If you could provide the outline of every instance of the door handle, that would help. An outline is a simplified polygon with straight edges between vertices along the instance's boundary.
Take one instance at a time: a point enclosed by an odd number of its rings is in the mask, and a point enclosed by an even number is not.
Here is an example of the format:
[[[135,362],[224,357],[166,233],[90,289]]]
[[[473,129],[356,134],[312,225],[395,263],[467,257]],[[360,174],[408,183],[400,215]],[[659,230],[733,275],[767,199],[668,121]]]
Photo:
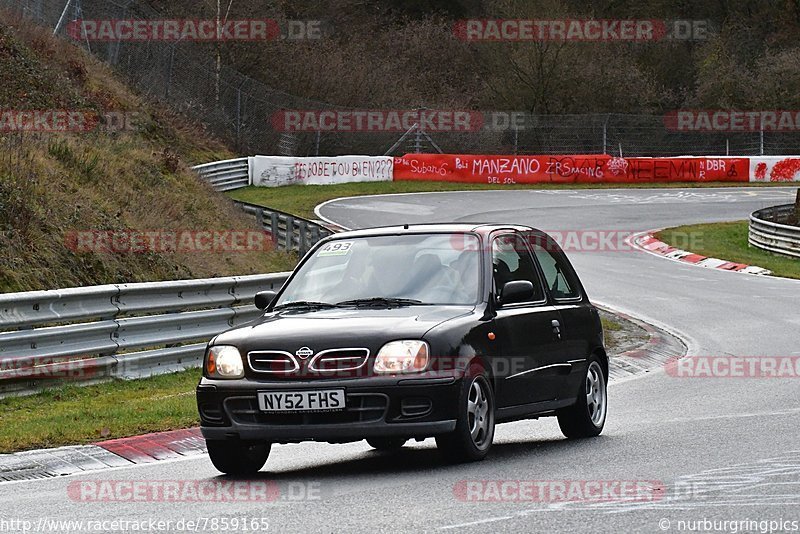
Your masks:
[[[551,321],[552,329],[553,327],[553,332],[559,340],[562,338],[561,331],[561,326],[559,321],[555,319]]]

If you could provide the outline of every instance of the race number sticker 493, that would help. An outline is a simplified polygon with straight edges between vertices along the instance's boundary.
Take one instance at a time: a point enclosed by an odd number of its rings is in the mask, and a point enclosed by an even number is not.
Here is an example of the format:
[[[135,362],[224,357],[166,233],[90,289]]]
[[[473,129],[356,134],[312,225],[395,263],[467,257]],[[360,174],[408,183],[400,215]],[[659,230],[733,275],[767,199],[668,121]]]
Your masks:
[[[318,257],[337,256],[343,256],[348,254],[352,248],[353,242],[333,242],[326,245],[321,249],[317,255]]]

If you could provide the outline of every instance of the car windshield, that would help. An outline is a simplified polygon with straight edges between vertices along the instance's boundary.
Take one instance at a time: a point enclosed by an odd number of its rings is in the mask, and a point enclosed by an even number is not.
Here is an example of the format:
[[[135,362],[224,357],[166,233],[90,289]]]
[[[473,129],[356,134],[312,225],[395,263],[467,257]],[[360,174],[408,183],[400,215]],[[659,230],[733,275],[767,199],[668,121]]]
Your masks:
[[[473,305],[479,301],[481,272],[478,236],[467,234],[408,234],[335,240],[323,245],[304,263],[276,303],[276,307],[313,302],[317,307],[327,305],[355,306],[360,305],[395,305],[432,304]]]

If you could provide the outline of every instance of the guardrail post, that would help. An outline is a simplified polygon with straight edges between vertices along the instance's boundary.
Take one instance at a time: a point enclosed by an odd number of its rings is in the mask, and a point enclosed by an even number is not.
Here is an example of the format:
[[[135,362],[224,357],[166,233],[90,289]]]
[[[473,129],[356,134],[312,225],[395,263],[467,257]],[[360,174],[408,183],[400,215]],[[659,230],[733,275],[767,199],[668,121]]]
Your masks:
[[[280,242],[279,235],[279,220],[277,212],[270,212],[270,231],[272,235],[273,240],[276,247],[279,247]]]
[[[800,221],[800,188],[798,188],[794,208],[794,215],[791,221],[791,224],[798,224]]]
[[[264,227],[264,209],[262,208],[257,210],[256,211],[256,215],[255,213],[257,225],[259,229],[263,229]]]
[[[307,237],[307,225],[305,220],[301,220],[298,222],[299,236],[299,252],[302,257],[307,251],[308,244]]]
[[[294,216],[286,216],[286,250],[292,250],[294,246],[294,236],[296,224]]]

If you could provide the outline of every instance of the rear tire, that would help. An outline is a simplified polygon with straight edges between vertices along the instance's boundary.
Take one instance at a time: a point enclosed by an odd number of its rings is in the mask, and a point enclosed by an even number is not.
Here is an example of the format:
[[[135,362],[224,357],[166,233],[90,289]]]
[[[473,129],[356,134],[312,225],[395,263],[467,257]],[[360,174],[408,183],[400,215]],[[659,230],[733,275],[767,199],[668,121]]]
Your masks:
[[[575,439],[593,437],[599,435],[603,429],[607,413],[607,382],[599,358],[594,355],[588,361],[587,370],[579,390],[576,404],[557,411],[557,419],[562,432],[567,438]]]
[[[245,475],[257,473],[265,464],[270,453],[272,443],[260,442],[252,442],[228,440],[207,440],[206,444],[208,453],[212,463],[219,472],[234,475]]]
[[[478,365],[472,365],[464,377],[461,394],[459,399],[457,423],[454,432],[436,437],[437,446],[445,460],[451,462],[467,462],[484,460],[491,447],[495,428],[495,402],[492,388],[486,371]]]
[[[385,437],[373,437],[366,440],[371,447],[379,451],[395,451],[400,449],[407,442],[407,438]]]

